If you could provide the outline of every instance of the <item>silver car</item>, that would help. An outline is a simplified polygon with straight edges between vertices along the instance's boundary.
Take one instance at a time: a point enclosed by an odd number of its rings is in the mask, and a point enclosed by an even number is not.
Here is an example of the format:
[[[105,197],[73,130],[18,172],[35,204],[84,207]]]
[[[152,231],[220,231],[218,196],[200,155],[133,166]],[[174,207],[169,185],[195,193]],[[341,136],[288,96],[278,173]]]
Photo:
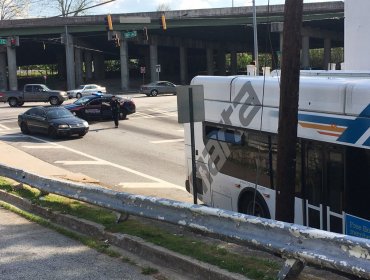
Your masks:
[[[94,93],[106,93],[106,88],[99,85],[93,84],[87,84],[85,85],[81,85],[76,89],[67,91],[68,96],[71,100],[71,98],[76,98],[78,99],[82,97],[83,96],[90,95]]]
[[[163,94],[167,93],[176,95],[176,85],[170,82],[166,81],[158,81],[143,85],[142,85],[140,89],[140,93],[144,94],[148,96],[156,96],[159,94]]]

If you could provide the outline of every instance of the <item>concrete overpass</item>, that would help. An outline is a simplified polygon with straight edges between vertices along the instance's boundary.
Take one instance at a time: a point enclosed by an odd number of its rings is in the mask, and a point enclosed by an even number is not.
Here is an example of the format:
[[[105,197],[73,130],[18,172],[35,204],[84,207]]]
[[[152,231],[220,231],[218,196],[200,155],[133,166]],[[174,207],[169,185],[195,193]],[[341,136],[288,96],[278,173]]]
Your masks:
[[[161,12],[121,14],[112,14],[113,28],[121,36],[122,32],[137,31],[137,36],[131,39],[120,39],[120,47],[115,47],[112,41],[108,41],[108,37],[104,21],[105,15],[84,16],[63,18],[59,17],[0,21],[0,38],[19,36],[19,47],[0,46],[0,89],[14,89],[18,87],[16,71],[18,66],[48,64],[57,64],[59,73],[67,79],[67,89],[91,80],[105,80],[104,60],[120,60],[120,86],[122,90],[128,89],[133,76],[140,76],[137,68],[134,73],[129,70],[129,60],[136,59],[138,66],[144,66],[152,81],[157,79],[156,64],[162,65],[160,79],[167,79],[186,85],[193,76],[200,73],[226,75],[226,65],[225,54],[230,53],[231,65],[229,74],[237,74],[237,53],[244,52],[253,53],[253,44],[252,7],[235,7],[212,9],[172,11],[165,11],[167,30],[163,30],[160,23]],[[302,68],[309,67],[309,57],[308,52],[310,48],[324,48],[324,66],[330,61],[330,48],[344,46],[344,2],[334,2],[312,3],[304,4],[302,38]],[[269,53],[275,57],[281,51],[284,5],[274,5],[270,6],[257,6],[258,41],[260,53]],[[136,23],[135,16],[150,19],[148,23]]]

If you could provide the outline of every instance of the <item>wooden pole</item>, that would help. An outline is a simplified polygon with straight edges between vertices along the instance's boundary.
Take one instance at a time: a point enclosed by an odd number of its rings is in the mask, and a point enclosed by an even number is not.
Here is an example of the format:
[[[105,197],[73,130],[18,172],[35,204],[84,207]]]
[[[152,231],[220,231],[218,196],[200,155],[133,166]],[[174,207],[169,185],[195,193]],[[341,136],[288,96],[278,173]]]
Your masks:
[[[281,74],[280,97],[278,140],[277,169],[277,190],[276,219],[281,221],[290,222],[294,222],[295,175],[296,171],[296,152],[297,134],[298,112],[299,84],[300,59],[301,39],[301,31],[303,7],[303,0],[285,0],[283,39],[283,48]]]

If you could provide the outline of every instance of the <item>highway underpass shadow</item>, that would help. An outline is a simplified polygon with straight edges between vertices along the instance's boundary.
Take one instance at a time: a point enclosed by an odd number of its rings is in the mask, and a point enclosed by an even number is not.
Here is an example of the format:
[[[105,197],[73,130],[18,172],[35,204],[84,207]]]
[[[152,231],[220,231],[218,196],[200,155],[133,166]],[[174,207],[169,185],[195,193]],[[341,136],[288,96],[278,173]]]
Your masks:
[[[84,138],[82,137],[77,135],[69,136],[65,137],[53,138],[44,134],[35,133],[29,134],[23,134],[20,132],[19,133],[15,133],[7,134],[6,134],[5,138],[0,136],[0,140],[4,142],[18,143],[18,142],[39,143],[44,141],[51,142],[64,142],[69,141],[80,140]]]
[[[108,127],[106,128],[91,129],[90,128],[89,133],[92,132],[97,132],[105,130],[117,129],[114,127]]]

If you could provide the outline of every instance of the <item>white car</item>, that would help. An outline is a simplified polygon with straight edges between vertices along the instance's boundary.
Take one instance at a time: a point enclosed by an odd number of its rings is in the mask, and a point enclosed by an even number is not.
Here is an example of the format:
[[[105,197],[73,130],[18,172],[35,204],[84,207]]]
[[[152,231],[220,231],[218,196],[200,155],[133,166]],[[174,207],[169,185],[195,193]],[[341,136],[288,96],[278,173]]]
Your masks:
[[[95,84],[88,84],[84,85],[80,85],[77,89],[67,91],[68,96],[71,100],[71,98],[76,98],[78,99],[82,97],[83,96],[90,95],[94,93],[106,93],[106,88]]]

